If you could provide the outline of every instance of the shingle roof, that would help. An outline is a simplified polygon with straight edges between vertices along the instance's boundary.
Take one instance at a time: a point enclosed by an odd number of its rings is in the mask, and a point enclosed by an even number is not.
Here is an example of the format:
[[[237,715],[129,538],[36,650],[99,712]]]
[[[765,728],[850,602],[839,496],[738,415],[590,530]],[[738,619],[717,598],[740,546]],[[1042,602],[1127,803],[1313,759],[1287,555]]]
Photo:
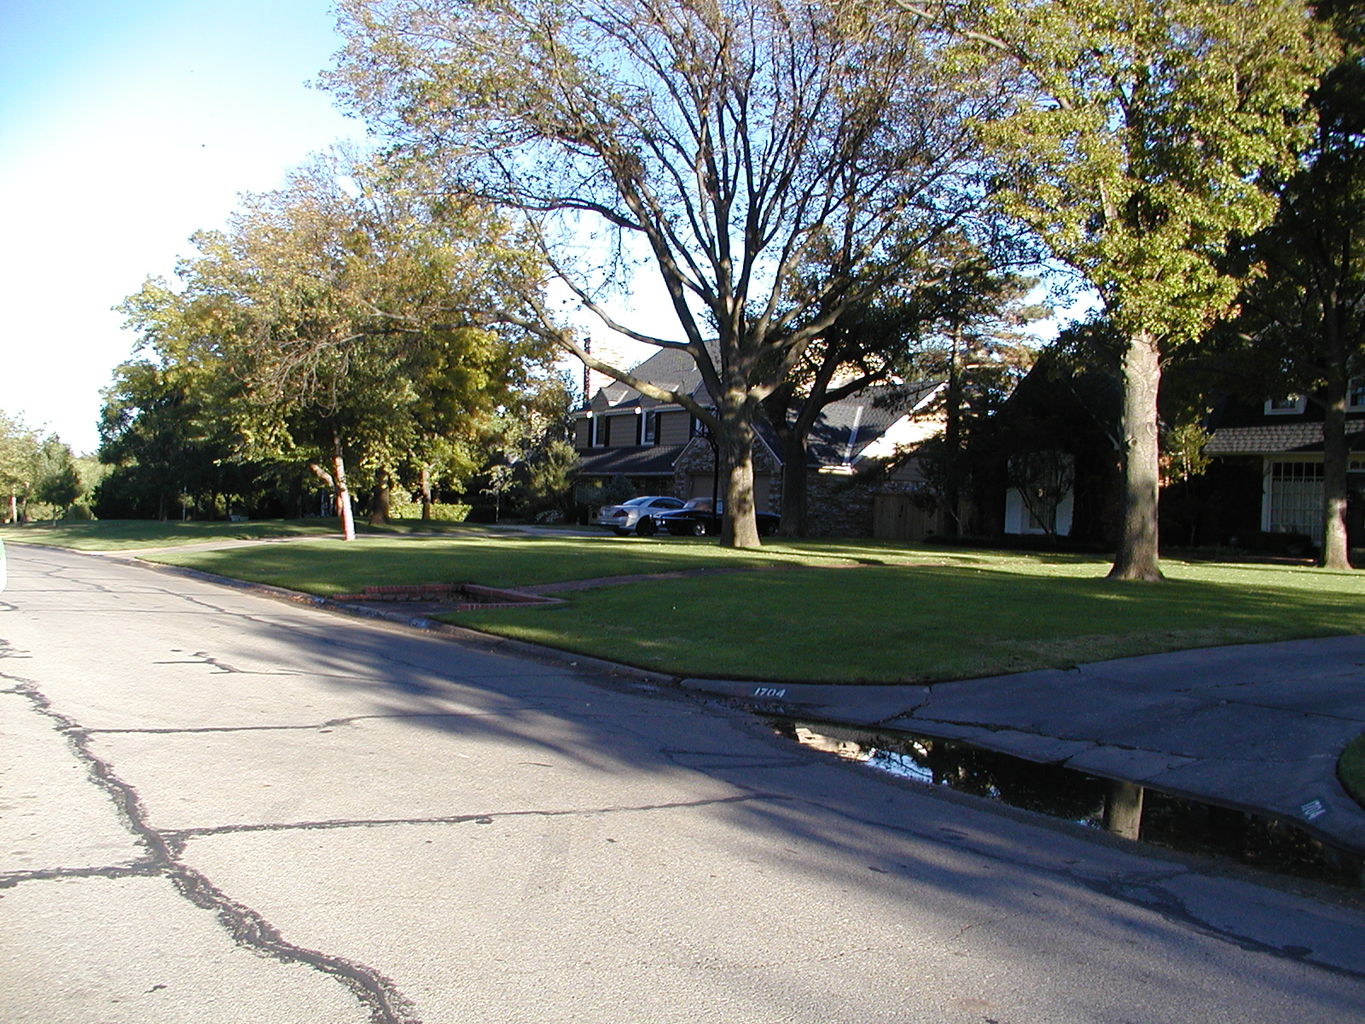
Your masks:
[[[675,462],[685,445],[660,445],[635,447],[594,449],[580,454],[576,469],[578,473],[588,476],[606,476],[620,474],[631,476],[672,476]]]
[[[939,381],[875,386],[824,407],[811,431],[808,443],[808,466],[850,466],[897,421],[914,410],[943,385]],[[660,475],[671,471],[673,461],[681,452],[683,446],[651,446],[636,448],[594,449],[579,456],[578,471],[588,475]],[[691,356],[681,349],[662,349],[632,369],[632,375],[668,389],[695,397],[704,404],[710,405],[701,376]],[[613,381],[599,389],[588,406],[595,412],[620,412],[642,406],[653,407],[660,403],[642,397],[636,389]],[[754,428],[773,451],[780,456],[781,445],[770,424],[760,418]]]
[[[1213,456],[1302,453],[1315,453],[1323,451],[1323,423],[1302,421],[1239,427],[1225,427],[1215,431],[1205,448],[1205,453]],[[1353,450],[1361,450],[1365,445],[1365,430],[1348,435],[1348,445]]]
[[[937,382],[920,382],[914,384],[871,387],[825,407],[811,430],[808,448],[808,464],[819,466],[841,465],[854,462],[868,445],[882,436],[892,424],[913,410],[941,385]]]
[[[664,348],[629,371],[636,377],[672,391],[694,397],[705,397],[705,391],[700,372],[690,354],[680,349]],[[627,409],[643,404],[649,406],[659,404],[652,400],[642,399],[637,390],[619,382],[613,381],[600,388],[588,405],[595,411],[607,409]]]

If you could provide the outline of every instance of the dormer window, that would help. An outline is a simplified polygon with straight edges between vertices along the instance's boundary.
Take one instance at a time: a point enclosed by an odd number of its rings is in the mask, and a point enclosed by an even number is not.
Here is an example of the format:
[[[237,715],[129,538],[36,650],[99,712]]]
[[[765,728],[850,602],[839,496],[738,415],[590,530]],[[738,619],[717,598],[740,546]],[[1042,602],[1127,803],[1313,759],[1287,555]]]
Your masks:
[[[1365,411],[1365,377],[1354,377],[1348,382],[1347,395],[1347,411]]]
[[[1306,396],[1286,396],[1270,399],[1265,402],[1264,411],[1266,415],[1292,415],[1304,413],[1306,406]]]
[[[655,443],[657,432],[657,412],[653,410],[646,410],[643,415],[643,428],[642,443],[646,445],[651,445]]]

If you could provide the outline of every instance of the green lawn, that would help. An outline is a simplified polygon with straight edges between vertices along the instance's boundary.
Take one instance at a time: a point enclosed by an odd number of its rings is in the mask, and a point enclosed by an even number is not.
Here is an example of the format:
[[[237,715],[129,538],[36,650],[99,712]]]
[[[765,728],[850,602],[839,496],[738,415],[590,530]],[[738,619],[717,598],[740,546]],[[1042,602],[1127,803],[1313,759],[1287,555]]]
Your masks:
[[[503,586],[702,568],[727,568],[733,572],[605,586],[568,593],[563,607],[469,611],[448,617],[472,628],[676,674],[795,681],[886,682],[947,679],[1070,665],[1113,657],[1201,646],[1365,632],[1365,574],[1279,566],[1164,561],[1168,582],[1155,585],[1110,583],[1102,558],[1009,553],[849,541],[771,543],[758,552],[735,552],[705,541],[468,534],[433,538],[366,537],[349,544],[330,539],[158,554],[157,560],[329,596],[383,583],[472,582]]]
[[[217,540],[256,539],[313,535],[322,536],[337,532],[336,520],[312,519],[291,521],[207,522],[187,521],[121,520],[82,522],[36,523],[0,526],[0,539],[8,543],[35,543],[91,551],[108,551],[196,544]]]
[[[337,537],[341,531],[336,518],[310,518],[297,520],[266,520],[241,522],[207,521],[106,520],[87,522],[30,523],[22,526],[0,525],[0,539],[7,542],[44,544],[88,551],[105,551],[184,546],[224,540],[240,540],[303,537]],[[476,525],[457,523],[402,521],[379,527],[357,522],[357,532],[364,535],[403,535],[421,533],[480,535],[488,531]]]
[[[984,565],[911,565],[895,567],[809,568],[605,588],[577,594],[568,608],[468,612],[454,619],[479,629],[675,673],[732,678],[836,682],[925,681],[983,676],[1185,648],[1365,631],[1365,577],[1314,571],[1165,563],[1169,581],[1158,585],[1115,584],[1104,579],[1107,562],[986,557]]]

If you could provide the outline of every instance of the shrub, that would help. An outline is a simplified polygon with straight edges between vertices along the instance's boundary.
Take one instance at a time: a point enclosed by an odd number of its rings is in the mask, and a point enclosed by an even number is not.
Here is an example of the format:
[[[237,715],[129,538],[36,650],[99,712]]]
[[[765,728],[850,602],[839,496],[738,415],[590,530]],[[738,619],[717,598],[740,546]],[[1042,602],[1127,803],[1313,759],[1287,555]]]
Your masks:
[[[432,503],[430,507],[429,521],[442,522],[465,522],[469,517],[471,506],[463,503]],[[394,520],[417,521],[422,520],[422,506],[420,502],[393,502],[389,509],[389,517]]]

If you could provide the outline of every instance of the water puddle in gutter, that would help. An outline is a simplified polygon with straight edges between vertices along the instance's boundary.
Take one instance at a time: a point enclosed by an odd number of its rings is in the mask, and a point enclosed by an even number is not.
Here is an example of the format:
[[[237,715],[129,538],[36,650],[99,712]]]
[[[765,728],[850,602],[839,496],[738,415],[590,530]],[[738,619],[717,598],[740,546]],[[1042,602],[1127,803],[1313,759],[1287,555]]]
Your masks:
[[[895,733],[879,733],[835,724],[772,719],[776,732],[807,746],[862,763],[872,769],[929,786],[944,787],[1173,850],[1231,860],[1264,871],[1354,888],[1365,888],[1365,862],[1359,855],[1331,847],[1290,823],[1092,776],[1053,764],[1041,764],[956,741]]]

